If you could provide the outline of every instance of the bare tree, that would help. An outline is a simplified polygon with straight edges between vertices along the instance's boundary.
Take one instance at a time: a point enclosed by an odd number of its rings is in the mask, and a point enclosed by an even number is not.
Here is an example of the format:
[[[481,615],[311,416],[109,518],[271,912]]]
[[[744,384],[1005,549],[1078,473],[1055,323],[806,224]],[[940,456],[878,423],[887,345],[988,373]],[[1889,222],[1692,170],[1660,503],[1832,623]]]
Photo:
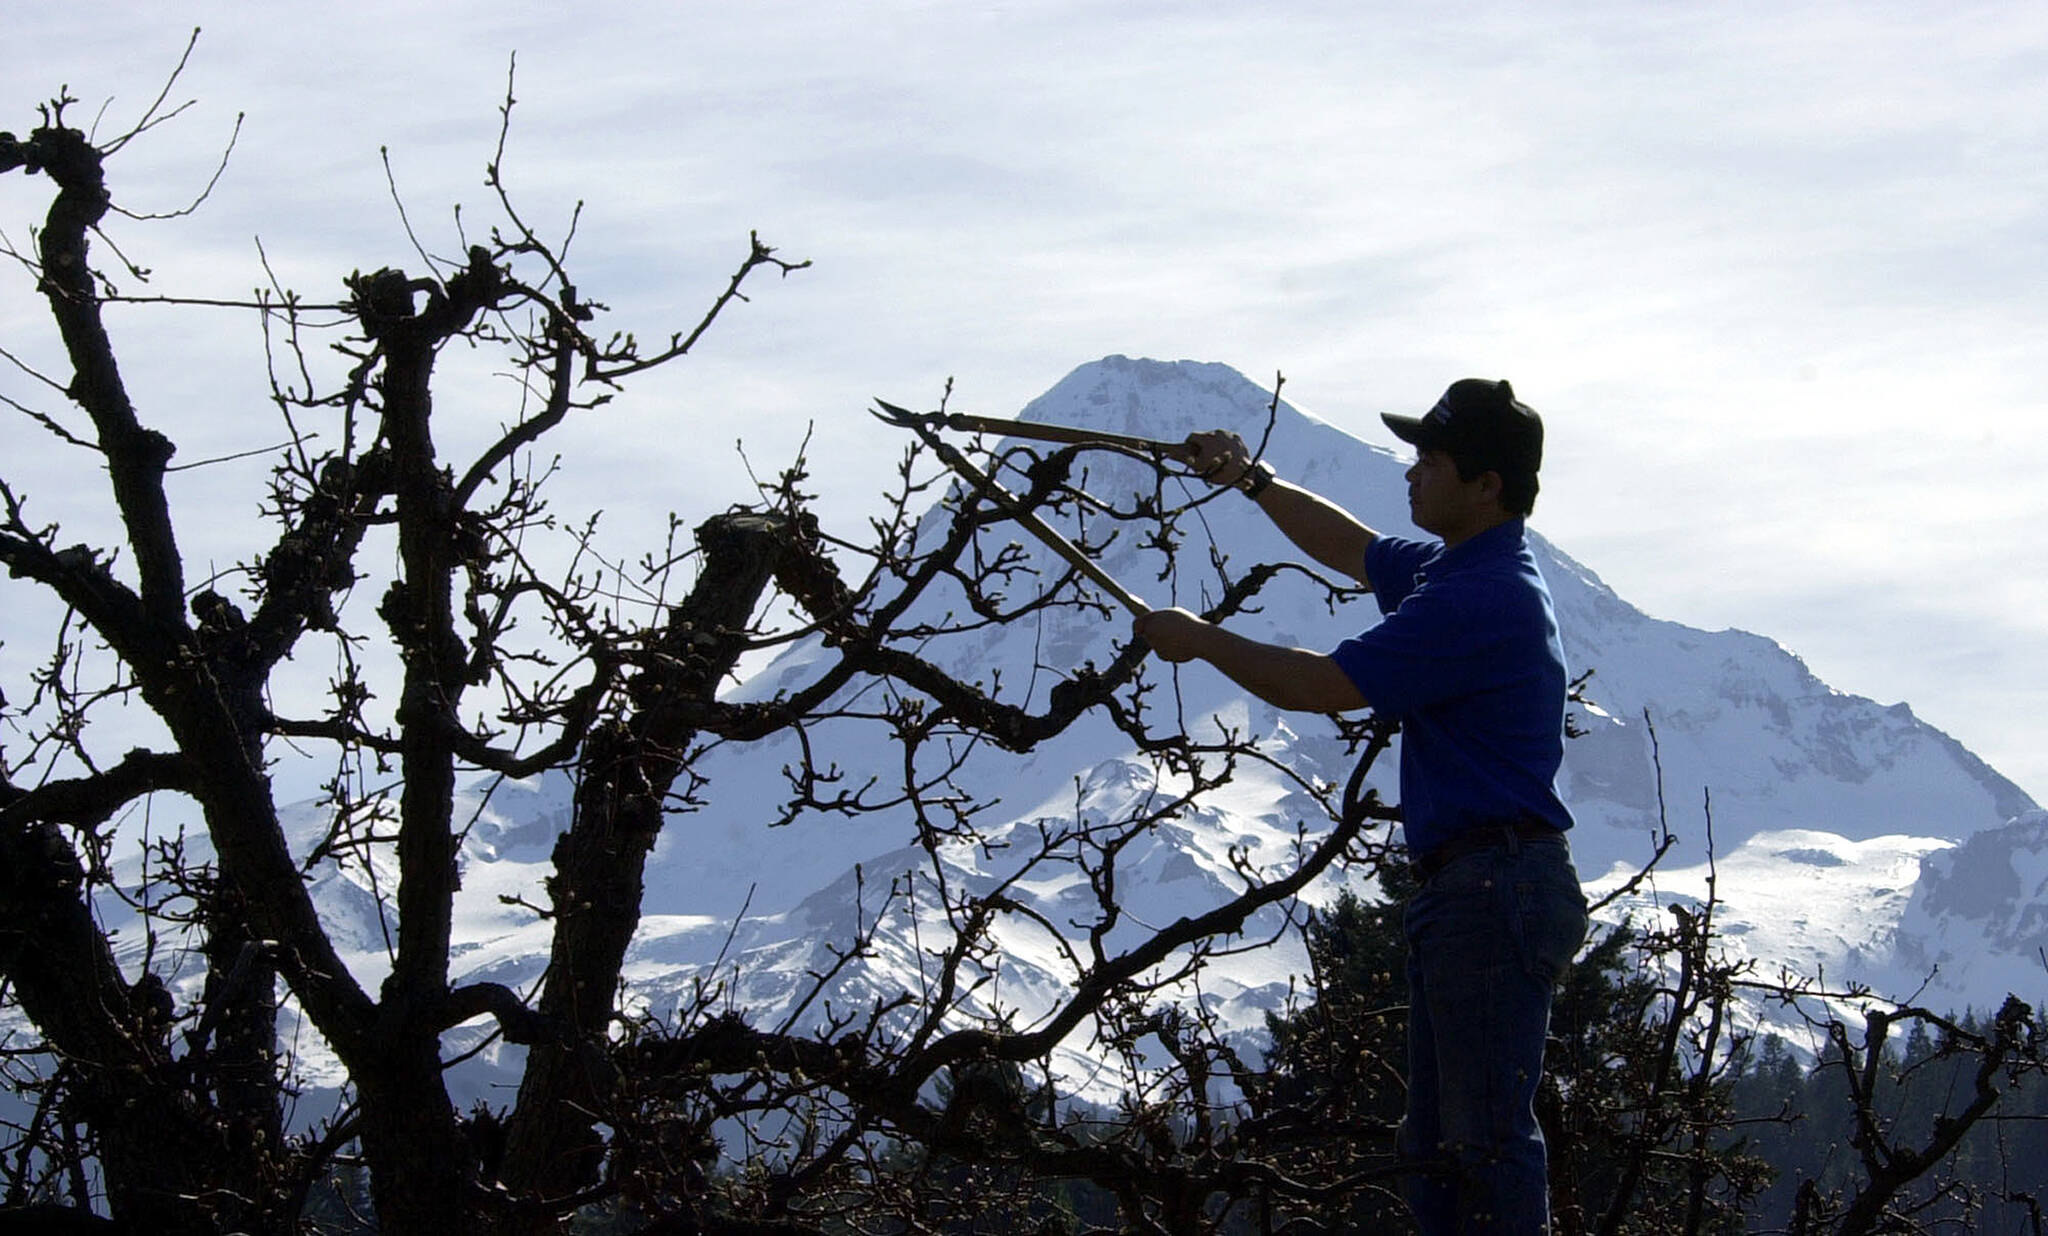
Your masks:
[[[523,220],[503,180],[504,139],[486,174],[499,222],[453,257],[347,276],[340,299],[318,303],[279,287],[188,311],[250,313],[272,344],[271,393],[287,439],[259,505],[273,531],[230,573],[194,579],[167,491],[180,417],[130,390],[104,312],[124,300],[93,242],[122,215],[106,171],[120,150],[174,113],[161,99],[121,138],[97,142],[71,125],[62,96],[24,139],[0,133],[0,171],[39,177],[54,189],[32,251],[13,254],[56,329],[63,372],[7,355],[40,393],[11,408],[102,471],[116,533],[79,543],[32,513],[37,476],[0,477],[0,553],[24,612],[50,612],[51,652],[25,683],[8,682],[0,763],[0,966],[11,1088],[24,1104],[6,1160],[9,1204],[54,1204],[156,1232],[295,1231],[336,1162],[360,1163],[383,1231],[550,1231],[579,1209],[624,1206],[653,1231],[858,1231],[1003,1197],[985,1181],[1093,1180],[1137,1230],[1187,1233],[1218,1223],[1229,1199],[1318,1195],[1275,1160],[1231,1152],[1234,1124],[1212,1117],[1240,1066],[1210,1027],[1156,997],[1336,863],[1375,857],[1368,829],[1392,809],[1316,781],[1295,859],[1272,870],[1242,862],[1236,894],[1131,939],[1117,907],[1118,862],[1133,840],[1191,807],[1260,749],[1239,737],[1199,743],[1151,715],[1141,645],[1067,672],[1045,701],[949,675],[924,648],[1050,607],[1107,613],[1071,574],[1048,579],[991,530],[1009,517],[979,494],[953,490],[936,522],[918,523],[912,505],[939,492],[923,455],[907,453],[887,514],[857,540],[831,536],[809,511],[802,462],[763,486],[758,504],[697,519],[692,547],[656,549],[630,580],[545,508],[539,447],[555,429],[689,353],[754,280],[803,268],[756,239],[700,320],[655,342],[596,326],[605,310],[573,281],[569,251]],[[1105,715],[1179,787],[1123,817],[1048,830],[1018,869],[1077,868],[1096,894],[1065,999],[1029,1027],[968,1014],[993,924],[1028,913],[1009,893],[938,885],[952,936],[931,955],[931,988],[850,1010],[809,1002],[777,1025],[756,1025],[705,998],[658,1024],[627,1015],[619,995],[652,844],[701,787],[695,761],[707,744],[802,738],[786,809],[907,818],[938,873],[941,846],[976,834],[986,811],[957,779],[968,746],[1026,752],[1089,714]],[[459,980],[451,959],[464,777],[519,777],[569,768],[577,787],[540,914],[553,949],[538,992]],[[1091,1033],[1132,1053],[1129,1110],[1081,1127],[1019,1080],[1066,1038]],[[109,939],[99,908],[134,893],[112,874],[137,807],[160,797],[191,804],[210,858],[157,841],[158,890],[138,905],[149,947]],[[352,970],[308,886],[318,872],[393,873],[390,971],[377,986]],[[447,1035],[480,1016],[528,1053],[516,1103],[504,1112],[459,1112],[444,1078]],[[456,450],[434,414],[453,347],[490,349],[514,378],[501,432]],[[286,1119],[293,1091],[277,1044],[287,998],[345,1069],[351,1106],[309,1129]],[[884,727],[903,754],[900,785],[846,787],[809,736],[831,719]],[[321,843],[294,851],[269,770],[285,747],[332,760]],[[718,691],[745,652],[807,636],[829,648],[804,682],[767,701],[729,702]],[[1072,446],[991,462],[1025,478],[1024,505],[1073,515],[1081,498]],[[1139,460],[1160,479],[1154,495],[1096,511],[1092,527],[1134,530],[1171,560],[1180,514],[1156,459]],[[749,1114],[777,1117],[741,1173],[714,1170],[712,1142]],[[322,698],[290,691],[281,667],[319,648],[339,667]],[[1214,617],[1241,610],[1274,574],[1263,567],[1225,579]],[[1370,721],[1344,730],[1370,762],[1391,732]],[[923,597],[957,596],[944,621],[916,617]],[[1134,1063],[1147,1035],[1173,1062],[1164,1071]],[[883,707],[848,703],[862,683],[888,684]],[[323,377],[318,341],[345,359]],[[847,965],[872,944],[841,941]]]
[[[1810,983],[1774,986],[1761,998],[1790,1003],[1807,1017],[1826,1046],[1809,1079],[1808,1091],[1828,1104],[1810,1113],[1831,1134],[1838,1130],[1847,1156],[1831,1171],[1799,1180],[1786,1230],[1801,1235],[1825,1232],[1854,1236],[1877,1232],[1932,1233],[1964,1223],[1988,1200],[2002,1201],[2027,1219],[2007,1217],[2005,1230],[2040,1230],[2040,1213],[2034,1196],[1991,1163],[1977,1163],[1975,1182],[1958,1159],[1968,1141],[2003,1120],[2039,1122],[2041,1115],[2014,1102],[2028,1091],[2038,1095],[2048,1074],[2048,1035],[2036,1011],[2011,994],[1985,1024],[1914,1005],[1875,999],[1859,988],[1827,993]],[[1987,1173],[1993,1182],[1991,1199],[1972,1195]],[[1860,1018],[1844,1017],[1842,1005],[1861,1008]]]

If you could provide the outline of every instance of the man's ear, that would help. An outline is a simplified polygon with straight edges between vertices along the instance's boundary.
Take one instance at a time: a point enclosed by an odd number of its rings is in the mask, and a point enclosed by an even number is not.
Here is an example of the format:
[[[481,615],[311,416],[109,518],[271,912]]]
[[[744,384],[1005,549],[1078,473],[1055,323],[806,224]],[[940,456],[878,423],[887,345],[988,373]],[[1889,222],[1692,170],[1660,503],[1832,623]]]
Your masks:
[[[1504,491],[1504,482],[1499,472],[1494,470],[1486,470],[1476,479],[1481,488],[1481,496],[1499,502]]]

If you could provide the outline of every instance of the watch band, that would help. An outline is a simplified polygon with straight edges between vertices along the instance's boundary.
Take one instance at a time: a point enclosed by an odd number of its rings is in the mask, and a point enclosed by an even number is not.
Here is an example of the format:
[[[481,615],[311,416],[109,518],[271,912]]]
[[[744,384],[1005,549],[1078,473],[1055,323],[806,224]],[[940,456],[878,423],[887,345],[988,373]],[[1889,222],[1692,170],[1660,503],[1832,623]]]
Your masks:
[[[1253,463],[1236,482],[1235,487],[1248,498],[1256,500],[1276,478],[1275,469],[1269,464],[1262,460]]]

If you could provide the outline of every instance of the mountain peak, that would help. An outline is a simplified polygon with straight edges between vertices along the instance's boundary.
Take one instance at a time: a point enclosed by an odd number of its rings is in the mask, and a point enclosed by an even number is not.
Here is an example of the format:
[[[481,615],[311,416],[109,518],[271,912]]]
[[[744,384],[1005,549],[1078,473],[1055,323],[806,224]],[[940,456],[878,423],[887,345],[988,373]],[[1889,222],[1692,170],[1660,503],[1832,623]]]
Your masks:
[[[1079,366],[1020,412],[1018,420],[1072,424],[1175,442],[1192,432],[1217,428],[1233,429],[1251,439],[1263,432],[1274,396],[1226,364],[1188,360],[1166,361],[1113,355]],[[1282,401],[1278,413],[1283,420],[1313,420]]]
[[[1583,874],[1595,882],[1643,861],[1666,823],[1682,840],[1663,888],[1701,896],[1722,855],[1717,891],[1758,946],[1851,980],[1898,937],[1896,968],[1872,980],[1972,959],[1971,992],[2021,968],[2036,977],[2048,876],[2048,817],[2035,812],[2001,828],[2032,803],[1958,744],[1910,713],[1828,688],[1789,651],[1764,637],[1650,619],[1538,535],[1531,540],[1556,600],[1570,664],[1596,672],[1560,781],[1579,822],[1571,838]],[[908,814],[848,821],[820,813],[769,829],[782,770],[803,758],[795,736],[718,746],[696,763],[705,809],[662,830],[652,861],[628,975],[642,1007],[673,1008],[714,965],[733,976],[732,1003],[766,1019],[786,1014],[800,977],[859,922],[874,946],[840,977],[865,992],[917,992],[928,951],[953,928],[923,895],[894,900],[880,922],[862,890],[921,889],[932,872]],[[1144,835],[1118,871],[1118,906],[1132,922],[1165,922],[1210,905],[1239,879],[1239,862],[1280,865],[1323,819],[1301,785],[1343,781],[1351,755],[1324,717],[1276,712],[1204,666],[1156,669],[1156,712],[1192,729],[1252,736],[1269,762],[1247,761],[1220,794]],[[947,882],[1008,881],[1036,927],[995,932],[1003,1002],[1024,1024],[1057,1001],[1088,941],[1045,939],[1045,925],[1080,923],[1092,900],[1085,876],[1049,867],[1022,879],[1010,868],[1042,826],[1128,816],[1161,793],[1160,773],[1102,716],[1088,716],[1023,756],[977,745],[957,773],[982,804],[986,836],[1024,841],[946,851]],[[1173,440],[1195,430],[1229,426],[1256,442],[1272,417],[1267,456],[1283,476],[1326,495],[1380,530],[1409,535],[1402,460],[1287,405],[1225,365],[1112,356],[1081,366],[1024,409],[1021,417]],[[462,974],[523,986],[547,965],[546,928],[517,910],[548,877],[547,845],[566,802],[567,778],[501,790],[465,845]],[[1038,703],[1081,664],[1111,660],[1129,627],[1082,610],[1041,609],[1006,625],[977,626],[919,652]],[[1154,604],[1202,605],[1219,571],[1300,558],[1253,505],[1226,493],[1175,535],[1214,538],[1215,557],[1185,543],[1165,575],[1160,552],[1125,535],[1100,555],[1104,566]],[[1203,975],[1201,996],[1234,1028],[1254,1033],[1306,963],[1299,940],[1280,923],[1246,928],[1270,947],[1225,950]],[[1342,603],[1298,572],[1283,572],[1230,627],[1256,638],[1323,650],[1379,619],[1370,599]],[[902,749],[849,722],[815,738],[849,785],[902,776]],[[796,691],[816,681],[833,658],[815,637],[790,644],[741,689]],[[334,882],[319,895],[359,901],[355,963],[371,974],[383,963],[383,909],[374,892]],[[1106,499],[1122,484],[1158,485],[1149,466],[1111,452],[1092,452],[1076,479]],[[1043,582],[1063,569],[1010,525],[983,533],[1038,557]],[[1372,786],[1397,800],[1389,757],[1375,766]],[[1916,871],[1932,882],[1905,913]],[[1334,881],[1304,893],[1311,901],[1335,896]]]
[[[1674,825],[1695,826],[1698,795],[1709,790],[1718,806],[1716,830],[1733,843],[1759,830],[1821,828],[1855,839],[1897,834],[1954,838],[1996,825],[2035,806],[2016,786],[1904,706],[1884,706],[1828,687],[1793,652],[1769,637],[1736,630],[1710,632],[1650,618],[1615,594],[1596,574],[1538,535],[1531,539],[1555,597],[1573,672],[1595,671],[1590,693],[1600,706],[1591,735],[1568,746],[1563,781],[1583,826],[1574,841],[1596,867],[1635,860],[1658,807],[1659,773],[1675,804],[1670,811]],[[1023,410],[1022,419],[1080,425],[1172,441],[1203,428],[1231,428],[1256,443],[1271,423],[1265,454],[1282,476],[1326,495],[1384,533],[1420,536],[1408,523],[1402,460],[1286,403],[1225,364],[1110,356],[1079,366]],[[1369,602],[1330,610],[1319,589],[1283,580],[1233,625],[1249,636],[1326,649],[1379,618]],[[1206,505],[1201,530],[1237,570],[1259,561],[1295,561],[1299,556],[1254,508],[1234,501]],[[1103,563],[1154,604],[1196,604],[1217,585],[1196,566],[1206,555],[1183,553],[1177,575],[1161,578],[1162,561],[1125,540],[1103,554]],[[1101,497],[1116,497],[1119,485],[1150,486],[1150,472],[1114,458],[1091,462],[1084,482]],[[1241,696],[1199,668],[1179,675],[1191,709],[1213,709]],[[1105,659],[1116,635],[1102,628],[1064,633],[1063,656]],[[999,661],[999,648],[976,653]]]

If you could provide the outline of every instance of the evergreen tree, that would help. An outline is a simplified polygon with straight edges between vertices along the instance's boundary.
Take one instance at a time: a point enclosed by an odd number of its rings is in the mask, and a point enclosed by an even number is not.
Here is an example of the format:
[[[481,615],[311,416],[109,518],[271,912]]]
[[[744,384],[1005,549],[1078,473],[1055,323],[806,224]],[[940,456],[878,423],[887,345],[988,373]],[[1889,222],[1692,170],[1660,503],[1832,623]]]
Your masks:
[[[1305,1149],[1332,1170],[1348,1163],[1392,1172],[1393,1134],[1404,1108],[1408,987],[1401,911],[1413,886],[1404,867],[1383,868],[1383,902],[1368,902],[1346,890],[1333,906],[1312,916],[1305,929],[1313,1002],[1289,1013],[1266,1015],[1272,1043],[1266,1104],[1301,1140]],[[1407,1223],[1407,1211],[1390,1187],[1365,1191],[1330,1220],[1332,1231],[1371,1230]]]

